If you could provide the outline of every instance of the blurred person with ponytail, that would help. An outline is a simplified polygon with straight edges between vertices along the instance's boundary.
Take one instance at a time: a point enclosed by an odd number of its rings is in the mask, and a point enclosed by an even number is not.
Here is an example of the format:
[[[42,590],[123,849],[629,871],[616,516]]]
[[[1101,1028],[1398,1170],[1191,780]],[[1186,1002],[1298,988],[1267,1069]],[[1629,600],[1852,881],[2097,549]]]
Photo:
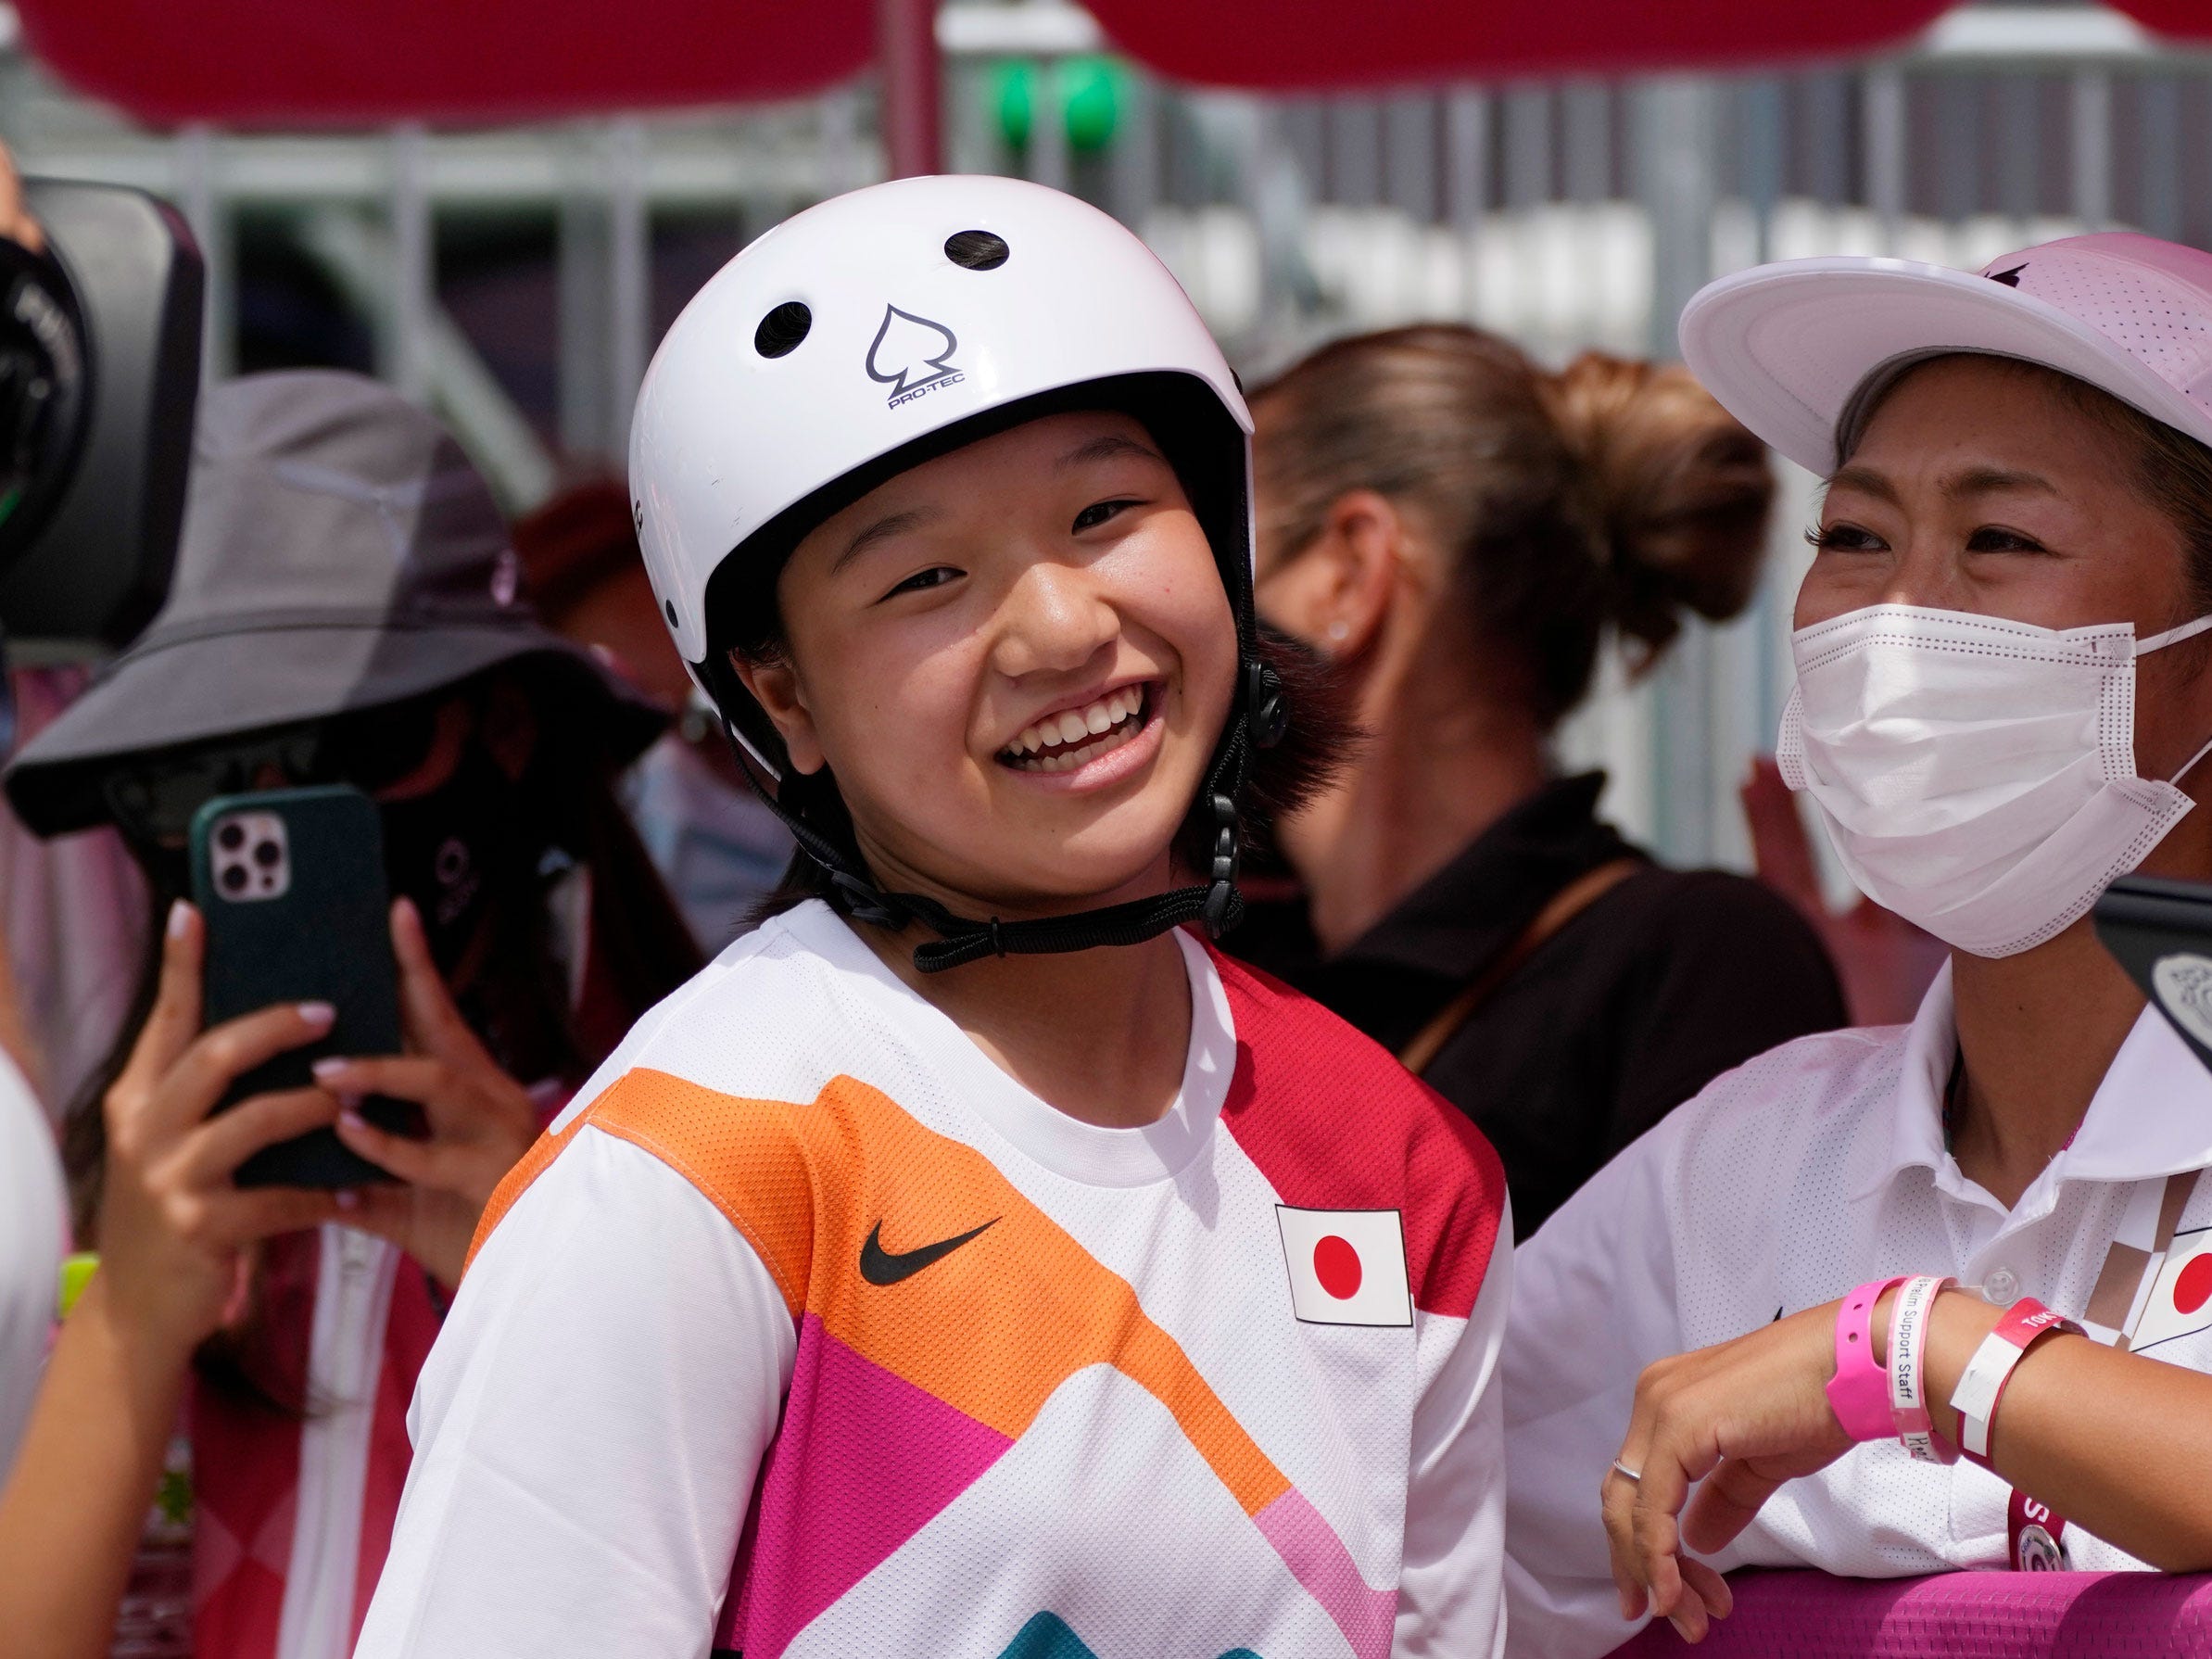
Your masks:
[[[1551,749],[1555,728],[1586,699],[1605,638],[1618,637],[1638,675],[1658,663],[1690,613],[1717,621],[1739,613],[1754,589],[1774,487],[1763,449],[1681,369],[1589,354],[1550,375],[1505,340],[1462,326],[1423,325],[1346,339],[1318,349],[1255,395],[1260,614],[1332,660],[1369,735],[1363,751],[1321,796],[1279,827],[1279,849],[1305,891],[1306,918],[1261,922],[1235,943],[1377,1039],[1472,1118],[1500,1152],[1523,1237],[1609,1159],[1716,1074],[1786,1039],[1844,1022],[1837,981],[1815,936],[1788,904],[1746,878],[1662,867],[1596,815],[1604,775],[1561,776]]]

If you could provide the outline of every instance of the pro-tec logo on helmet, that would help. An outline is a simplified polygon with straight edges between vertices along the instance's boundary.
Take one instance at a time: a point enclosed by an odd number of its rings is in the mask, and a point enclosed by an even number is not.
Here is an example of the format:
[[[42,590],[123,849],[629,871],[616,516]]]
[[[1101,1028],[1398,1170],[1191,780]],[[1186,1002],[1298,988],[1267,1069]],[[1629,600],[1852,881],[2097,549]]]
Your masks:
[[[928,391],[960,383],[966,376],[949,361],[959,346],[952,331],[942,324],[887,305],[884,316],[870,348],[866,367],[870,379],[890,386],[889,406],[894,408]]]

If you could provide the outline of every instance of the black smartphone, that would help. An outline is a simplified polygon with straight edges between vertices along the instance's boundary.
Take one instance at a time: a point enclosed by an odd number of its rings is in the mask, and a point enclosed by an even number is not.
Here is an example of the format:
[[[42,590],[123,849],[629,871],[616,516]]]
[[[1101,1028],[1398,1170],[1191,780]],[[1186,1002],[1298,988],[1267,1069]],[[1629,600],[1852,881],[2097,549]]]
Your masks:
[[[2212,1070],[2212,884],[2130,875],[2116,880],[2093,907],[2094,927],[2100,940],[2208,1070]]]
[[[236,1079],[217,1111],[257,1095],[312,1086],[311,1062],[327,1055],[367,1057],[398,1053],[401,1034],[378,813],[371,798],[348,785],[330,785],[217,797],[199,808],[190,829],[190,855],[195,900],[205,918],[204,1021],[209,1027],[277,1004],[322,1001],[335,1008],[335,1024],[320,1041],[281,1054]],[[348,1187],[392,1178],[348,1149],[330,1128],[321,1128],[257,1152],[237,1169],[240,1186]],[[419,1108],[371,1096],[359,1108],[369,1121],[401,1133],[419,1133]]]

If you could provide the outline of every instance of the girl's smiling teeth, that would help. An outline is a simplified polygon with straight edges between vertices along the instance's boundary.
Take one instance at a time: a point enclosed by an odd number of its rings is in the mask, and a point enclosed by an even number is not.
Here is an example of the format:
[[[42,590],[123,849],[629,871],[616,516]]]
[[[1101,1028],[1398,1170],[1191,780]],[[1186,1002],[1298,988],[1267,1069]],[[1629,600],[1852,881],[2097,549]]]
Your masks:
[[[1071,771],[1118,748],[1144,728],[1146,697],[1144,685],[1131,685],[1117,690],[1083,706],[1048,716],[1024,729],[999,755],[1000,763],[1017,770],[1045,772]]]

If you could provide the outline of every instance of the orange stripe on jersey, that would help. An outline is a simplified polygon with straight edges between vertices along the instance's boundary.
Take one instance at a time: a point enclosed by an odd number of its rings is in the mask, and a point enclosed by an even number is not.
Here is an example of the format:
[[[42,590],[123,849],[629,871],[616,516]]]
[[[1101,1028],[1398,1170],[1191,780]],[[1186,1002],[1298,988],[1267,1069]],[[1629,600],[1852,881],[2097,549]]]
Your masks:
[[[775,1279],[794,1319],[805,1309],[815,1217],[823,1189],[811,1166],[820,1159],[801,1124],[815,1113],[780,1102],[744,1099],[707,1089],[665,1072],[637,1068],[615,1081],[584,1114],[598,1128],[636,1144],[684,1176],[739,1229]]]
[[[812,1311],[837,1338],[878,1365],[1013,1439],[1021,1437],[1049,1397],[1077,1371],[1110,1364],[1157,1398],[1247,1515],[1256,1515],[1289,1489],[1289,1482],[1235,1420],[1174,1339],[1144,1313],[1134,1291],[1026,1197],[979,1151],[927,1129],[883,1094],[849,1077],[833,1078],[811,1107],[739,1098],[657,1071],[635,1070],[615,1082],[559,1138],[541,1141],[500,1186],[480,1229],[476,1247],[516,1197],[586,1121],[638,1146],[682,1174],[744,1234],[775,1278],[794,1315]]]
[[[1258,1513],[1289,1485],[1220,1401],[1175,1341],[1143,1312],[1133,1290],[1029,1200],[979,1151],[926,1129],[883,1094],[846,1077],[827,1086],[807,1123],[815,1134],[853,1153],[857,1162],[817,1217],[809,1306],[833,1335],[872,1361],[1012,1438],[1024,1433],[1048,1397],[1075,1373],[1093,1364],[1112,1365],[1157,1398],[1248,1515]],[[980,1227],[971,1241],[891,1285],[868,1283],[858,1269],[865,1243],[877,1228],[879,1248],[895,1259]]]
[[[549,1131],[541,1134],[500,1181],[485,1207],[464,1260],[463,1275],[492,1232],[519,1197],[567,1146],[585,1119],[581,1113],[558,1133]]]

